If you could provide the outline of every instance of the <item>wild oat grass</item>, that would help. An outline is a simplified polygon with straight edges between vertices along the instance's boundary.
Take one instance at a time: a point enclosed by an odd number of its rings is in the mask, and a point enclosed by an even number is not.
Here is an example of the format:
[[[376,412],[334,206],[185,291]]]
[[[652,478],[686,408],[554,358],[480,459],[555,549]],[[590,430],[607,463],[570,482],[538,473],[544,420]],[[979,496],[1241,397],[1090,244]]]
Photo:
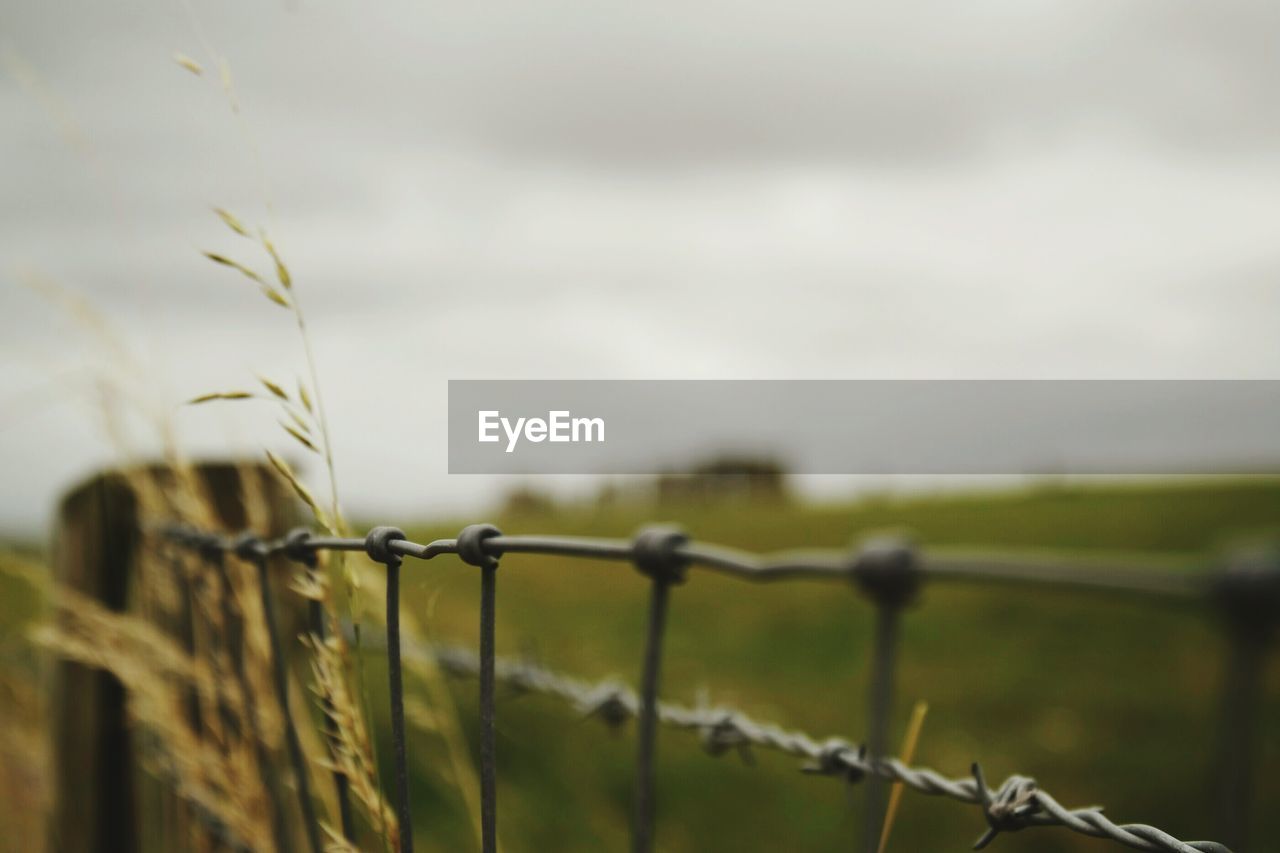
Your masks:
[[[185,721],[186,691],[192,687],[201,698],[203,707],[212,707],[215,699],[221,711],[243,715],[243,697],[228,696],[209,668],[181,651],[143,619],[112,613],[88,599],[61,588],[52,594],[57,613],[55,622],[38,627],[32,637],[37,644],[63,658],[112,673],[127,690],[131,718],[151,735],[152,748],[144,757],[145,764],[185,799],[222,823],[240,840],[271,836],[260,770],[245,751],[233,749],[224,731],[216,727],[205,737],[196,737]]]
[[[128,690],[130,719],[146,735],[144,765],[165,788],[200,814],[213,817],[235,835],[254,838],[255,849],[275,849],[298,830],[283,787],[275,776],[270,755],[279,748],[284,723],[273,700],[272,655],[257,575],[239,560],[226,559],[215,576],[207,562],[150,537],[146,540],[133,569],[129,615],[112,614],[69,588],[51,591],[52,618],[31,636],[42,649],[74,662],[113,673]],[[356,578],[342,559],[329,559],[326,574],[302,573],[293,589],[323,607],[327,639],[308,634],[293,648],[310,654],[311,691],[332,726],[334,737],[320,733],[315,715],[294,715],[330,832],[339,822],[330,772],[345,776],[374,846],[398,850],[398,832],[381,793],[374,746],[357,660],[341,636],[331,579],[345,591],[349,617],[358,624],[360,603]],[[117,472],[136,500],[141,528],[178,521],[216,532],[222,523],[207,481],[182,454],[167,413],[134,395],[147,384],[131,374],[140,368],[102,316],[68,293],[42,282],[47,294],[115,354],[108,361],[118,374],[112,386],[129,392],[102,400],[103,420],[127,463]],[[272,471],[307,506],[321,530],[346,532],[333,481],[333,457],[313,368],[310,383],[299,378],[289,386],[265,376],[256,377],[260,392],[236,390],[199,395],[194,402],[266,400],[280,409],[279,428],[297,445],[323,460],[330,477],[329,501],[324,505],[282,455],[265,451]],[[164,463],[144,465],[112,425],[119,420],[115,406],[133,404],[146,410],[164,449]],[[270,532],[272,491],[259,466],[241,465],[239,500],[246,528]],[[260,233],[259,243],[271,258],[279,289],[292,289],[292,278],[274,246]],[[200,821],[188,822],[192,850],[210,842]],[[219,218],[236,233],[248,232],[229,212],[219,211]],[[176,644],[171,632],[186,625],[186,648]],[[272,825],[272,814],[286,814],[284,830]],[[305,323],[294,300],[298,327],[305,335]],[[289,597],[288,584],[275,591]]]
[[[382,625],[381,578],[339,552],[322,554],[317,568],[287,566],[289,581],[264,590],[295,616],[312,602],[320,608],[323,632],[294,618],[282,633],[290,672],[288,690],[315,701],[292,703],[292,719],[285,719],[274,693],[273,654],[258,572],[237,558],[212,561],[151,534],[160,525],[178,523],[232,536],[231,523],[265,534],[281,533],[278,481],[306,507],[317,529],[336,535],[350,534],[339,501],[334,449],[311,340],[293,273],[266,229],[221,206],[212,207],[213,217],[239,241],[233,251],[205,251],[204,256],[289,313],[297,332],[302,368],[292,377],[256,375],[250,385],[196,395],[189,404],[264,403],[274,407],[280,437],[318,463],[325,484],[318,489],[278,450],[264,448],[266,465],[238,464],[237,522],[227,522],[226,494],[214,494],[209,479],[182,452],[169,404],[155,400],[153,375],[101,313],[68,289],[32,273],[26,282],[75,322],[83,341],[108,355],[95,363],[95,407],[121,461],[114,475],[131,493],[141,537],[131,565],[127,608],[118,612],[67,586],[49,583],[50,569],[0,560],[6,575],[39,590],[48,612],[27,631],[26,641],[49,656],[112,674],[124,687],[140,765],[151,779],[140,801],[159,812],[140,816],[141,824],[157,826],[149,847],[212,850],[222,845],[209,826],[258,851],[303,846],[299,809],[279,767],[287,727],[298,729],[329,850],[399,849],[399,830],[380,783],[375,736],[359,645],[365,622]],[[50,759],[36,747],[46,708],[32,674],[11,670],[0,657],[0,804],[0,816],[10,837],[20,836],[7,810],[20,787],[39,807],[28,810],[23,850],[39,850],[45,838],[42,823],[51,810]],[[413,702],[418,722],[448,747],[449,764],[432,770],[461,789],[479,838],[478,785],[451,696],[434,664],[415,660],[408,665],[424,690]],[[172,61],[199,79],[209,65],[258,159],[226,59],[199,37],[207,63],[177,51]],[[354,838],[344,837],[336,801],[337,777],[344,779],[359,817]],[[159,444],[160,456],[135,448],[124,420],[141,414]],[[419,624],[406,613],[403,628],[410,642],[422,633]],[[27,771],[39,772],[41,784],[20,784]],[[348,646],[343,626],[354,626],[355,648]],[[266,211],[272,204],[261,164]],[[273,577],[286,573],[284,563],[272,567]]]
[[[341,552],[326,554],[327,574],[309,572],[295,581],[294,591],[320,605],[330,629],[324,638],[309,633],[303,640],[311,654],[312,688],[319,707],[332,723],[333,735],[326,767],[345,776],[369,827],[389,849],[399,849],[399,837],[395,819],[381,791],[375,745],[367,722],[368,706],[359,646],[362,617],[370,613],[381,624],[382,578],[372,571],[357,569]],[[262,375],[255,376],[260,391],[236,390],[206,393],[189,401],[194,404],[228,401],[255,400],[272,403],[279,411],[278,427],[298,446],[323,460],[329,488],[327,505],[322,503],[289,462],[273,450],[264,450],[269,465],[310,511],[319,528],[336,535],[349,535],[338,498],[333,448],[320,392],[318,372],[304,315],[287,265],[264,228],[251,230],[239,216],[217,206],[213,212],[232,233],[257,245],[272,265],[274,282],[245,262],[218,253],[204,252],[207,258],[258,285],[268,300],[292,311],[302,345],[309,383],[297,377],[292,392],[286,384]],[[448,777],[462,792],[477,839],[480,834],[480,812],[475,771],[444,676],[432,663],[417,661],[409,667],[426,689],[426,702],[416,705],[430,712],[417,714],[419,721],[431,720],[430,730],[444,741],[449,755]],[[340,606],[331,593],[340,583],[349,618],[356,627],[356,650],[349,649],[336,617]],[[411,641],[422,634],[411,614],[402,614],[402,634]],[[334,836],[331,820],[325,831]],[[355,692],[348,681],[354,677]]]

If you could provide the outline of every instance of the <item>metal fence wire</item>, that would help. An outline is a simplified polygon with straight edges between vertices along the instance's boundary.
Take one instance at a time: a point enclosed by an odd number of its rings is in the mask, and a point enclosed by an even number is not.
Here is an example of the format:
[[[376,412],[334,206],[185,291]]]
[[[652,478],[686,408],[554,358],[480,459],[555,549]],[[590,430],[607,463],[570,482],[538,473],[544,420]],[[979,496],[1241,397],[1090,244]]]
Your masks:
[[[1260,550],[1231,557],[1217,571],[1202,573],[1022,556],[924,552],[903,539],[874,539],[851,552],[807,551],[769,558],[695,542],[675,527],[647,527],[630,540],[533,535],[507,536],[488,523],[465,527],[456,538],[417,544],[395,527],[374,527],[364,539],[322,536],[302,528],[271,542],[247,534],[235,538],[176,524],[155,528],[166,540],[194,549],[213,562],[232,554],[265,573],[268,558],[280,554],[313,570],[320,550],[361,552],[386,567],[386,648],[394,748],[394,799],[403,851],[411,853],[413,844],[405,733],[402,656],[432,654],[447,673],[476,677],[479,683],[481,826],[483,852],[496,853],[497,792],[494,729],[497,682],[553,695],[613,724],[636,719],[637,753],[631,837],[633,853],[652,851],[657,823],[655,760],[659,725],[697,732],[711,755],[758,747],[805,759],[804,770],[864,785],[867,794],[862,846],[867,853],[877,850],[889,783],[979,807],[987,826],[974,848],[983,848],[1001,833],[1051,825],[1139,850],[1218,853],[1245,848],[1256,714],[1265,654],[1280,618],[1280,557]],[[950,581],[1048,586],[1157,600],[1206,602],[1220,609],[1229,641],[1228,678],[1223,692],[1224,726],[1219,750],[1224,842],[1185,841],[1146,823],[1115,824],[1097,807],[1066,809],[1029,777],[1014,775],[992,789],[975,761],[968,777],[950,778],[928,768],[910,766],[887,754],[900,615],[925,583]],[[819,740],[724,708],[689,708],[658,701],[669,598],[693,568],[757,583],[809,579],[853,582],[875,607],[867,741],[859,746],[840,739]],[[651,584],[639,691],[612,682],[588,683],[524,662],[495,657],[495,615],[499,561],[512,553],[630,562]],[[399,576],[403,559],[427,560],[452,554],[480,571],[479,652],[448,648],[402,648],[399,627]],[[313,850],[319,851],[318,831],[301,752],[288,712],[284,665],[270,600],[264,600],[279,692],[300,804]],[[343,780],[337,779],[345,835],[353,837]],[[323,618],[313,612],[309,620],[323,629]]]

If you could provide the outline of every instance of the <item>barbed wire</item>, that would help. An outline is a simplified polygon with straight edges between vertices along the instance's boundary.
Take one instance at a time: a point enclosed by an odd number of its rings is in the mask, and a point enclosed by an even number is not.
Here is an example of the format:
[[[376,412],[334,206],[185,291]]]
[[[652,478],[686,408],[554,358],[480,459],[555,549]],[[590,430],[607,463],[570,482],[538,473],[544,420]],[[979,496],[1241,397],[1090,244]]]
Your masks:
[[[979,764],[973,764],[970,777],[949,778],[930,768],[908,765],[895,758],[871,759],[865,748],[839,738],[817,739],[803,732],[756,720],[742,711],[722,706],[693,707],[659,700],[656,719],[666,727],[696,734],[704,751],[715,757],[734,750],[748,763],[754,763],[749,751],[757,747],[805,760],[802,772],[837,777],[856,784],[872,774],[890,782],[899,782],[919,793],[942,796],[981,808],[989,826],[974,847],[979,850],[1001,832],[1036,826],[1060,826],[1091,837],[1107,839],[1141,850],[1186,853],[1231,853],[1225,845],[1210,841],[1184,841],[1146,824],[1116,824],[1103,814],[1101,807],[1066,809],[1028,777],[1013,775],[995,790],[986,786]],[[497,681],[519,692],[551,696],[567,703],[585,718],[596,718],[614,728],[639,715],[640,701],[636,691],[617,679],[590,681],[571,676],[523,659],[497,656],[493,664]],[[475,651],[459,645],[405,645],[405,656],[423,662],[433,662],[450,676],[474,678],[479,675],[480,657]]]
[[[645,528],[633,540],[532,535],[507,536],[491,525],[470,525],[455,538],[417,544],[395,527],[376,527],[363,539],[316,535],[302,528],[274,541],[253,540],[253,559],[279,555],[312,566],[319,550],[362,552],[387,567],[388,653],[398,782],[397,801],[407,830],[409,802],[405,762],[400,660],[403,650],[393,614],[398,614],[400,565],[404,556],[425,560],[450,553],[481,569],[480,654],[457,649],[432,651],[445,669],[480,681],[482,849],[495,850],[494,682],[558,696],[589,714],[617,724],[634,717],[639,725],[634,850],[647,851],[652,847],[655,725],[696,731],[712,754],[762,747],[807,760],[806,771],[867,783],[869,817],[879,814],[878,793],[885,782],[899,782],[914,790],[980,806],[988,827],[975,846],[984,847],[998,834],[1036,826],[1057,826],[1140,850],[1215,853],[1231,853],[1227,846],[1213,841],[1183,841],[1149,824],[1115,824],[1097,807],[1066,809],[1028,777],[1013,775],[995,790],[988,787],[976,762],[969,777],[949,778],[929,768],[911,767],[887,755],[884,739],[889,712],[898,615],[926,580],[1025,584],[1180,601],[1220,599],[1249,603],[1251,617],[1273,625],[1280,607],[1257,608],[1258,590],[1274,592],[1280,577],[1274,562],[1214,574],[1189,572],[1181,568],[1070,560],[1058,556],[922,551],[904,539],[873,539],[850,551],[810,550],[763,556],[692,541],[672,528]],[[656,700],[666,603],[670,587],[684,581],[687,569],[696,567],[759,583],[793,579],[833,579],[851,582],[877,606],[877,634],[872,653],[871,741],[858,747],[838,738],[819,742],[806,734],[759,722],[733,709],[689,708]],[[641,693],[616,682],[587,683],[522,661],[497,659],[493,652],[496,571],[500,557],[517,553],[629,562],[652,581]],[[227,551],[246,557],[244,541],[179,525],[155,527],[161,536],[205,553]],[[868,850],[879,830],[868,821]]]

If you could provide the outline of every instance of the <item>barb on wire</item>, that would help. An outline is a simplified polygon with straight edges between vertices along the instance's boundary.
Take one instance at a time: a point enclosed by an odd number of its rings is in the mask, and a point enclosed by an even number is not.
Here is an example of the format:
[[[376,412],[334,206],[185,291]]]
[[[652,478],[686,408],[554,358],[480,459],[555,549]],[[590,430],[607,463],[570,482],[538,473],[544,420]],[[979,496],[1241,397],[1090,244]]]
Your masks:
[[[657,721],[668,727],[697,734],[709,755],[717,756],[729,749],[756,748],[778,752],[807,762],[800,768],[807,773],[837,777],[854,784],[872,776],[891,782],[899,782],[918,793],[941,796],[981,808],[989,827],[977,843],[984,847],[997,833],[1030,827],[1060,826],[1084,835],[1115,841],[1134,849],[1180,853],[1232,853],[1225,845],[1210,841],[1182,841],[1154,827],[1141,824],[1116,824],[1103,815],[1100,807],[1066,809],[1028,777],[1014,776],[992,791],[982,779],[980,766],[974,765],[972,777],[949,778],[932,769],[907,765],[895,758],[873,758],[864,747],[836,738],[820,741],[807,734],[755,720],[743,712],[728,708],[697,708],[661,701],[657,703]],[[498,657],[494,665],[497,680],[522,691],[553,696],[572,706],[584,716],[597,716],[611,726],[617,726],[638,715],[641,702],[636,692],[614,680],[589,682],[523,660]],[[406,656],[434,660],[445,673],[458,677],[477,677],[480,659],[474,651],[458,646],[414,646],[403,649]]]

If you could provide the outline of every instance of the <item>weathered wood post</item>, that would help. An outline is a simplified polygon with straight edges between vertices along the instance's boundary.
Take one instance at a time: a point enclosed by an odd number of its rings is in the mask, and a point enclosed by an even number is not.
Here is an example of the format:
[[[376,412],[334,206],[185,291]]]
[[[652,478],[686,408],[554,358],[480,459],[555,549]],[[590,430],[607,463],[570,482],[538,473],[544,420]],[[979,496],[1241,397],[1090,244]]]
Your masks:
[[[131,734],[125,718],[125,690],[113,675],[72,662],[59,660],[53,671],[51,694],[55,795],[49,848],[74,853],[137,849],[138,841],[133,779]],[[94,478],[73,490],[61,503],[54,547],[54,580],[101,603],[113,611],[124,611],[128,596],[128,575],[137,541],[137,498],[120,475],[108,474]]]
[[[49,830],[49,849],[72,853],[141,850],[139,746],[127,718],[125,689],[111,673],[61,659],[52,666],[50,678],[52,757],[56,795]],[[172,471],[159,465],[124,473],[108,472],[94,477],[71,490],[60,503],[53,550],[54,581],[115,612],[132,612],[136,605],[132,583],[142,547],[142,502],[135,484],[145,481],[167,488],[176,484]],[[244,529],[249,518],[245,489],[254,488],[268,535],[280,534],[297,518],[294,500],[263,466],[214,463],[197,466],[195,472],[212,515],[225,531]],[[178,644],[191,651],[192,609],[188,606],[160,627],[173,634]],[[289,627],[304,624],[300,602],[297,614],[290,614]],[[181,816],[183,807],[173,808]]]

